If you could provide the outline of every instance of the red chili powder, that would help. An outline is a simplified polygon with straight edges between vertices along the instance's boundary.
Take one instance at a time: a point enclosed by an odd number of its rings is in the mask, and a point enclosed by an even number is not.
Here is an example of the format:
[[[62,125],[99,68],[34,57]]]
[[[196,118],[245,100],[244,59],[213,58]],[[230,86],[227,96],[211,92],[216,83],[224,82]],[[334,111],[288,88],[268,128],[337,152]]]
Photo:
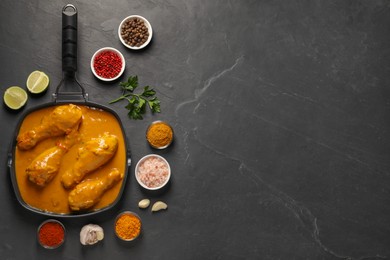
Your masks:
[[[61,244],[64,239],[64,237],[65,233],[63,228],[59,223],[55,222],[48,222],[43,225],[42,226],[39,231],[39,239],[41,244],[44,245],[51,247],[57,246],[57,245]]]
[[[93,66],[95,71],[98,76],[109,79],[112,78],[116,77],[120,72],[122,67],[122,61],[120,57],[117,53],[110,51],[104,51],[100,53],[95,57]]]

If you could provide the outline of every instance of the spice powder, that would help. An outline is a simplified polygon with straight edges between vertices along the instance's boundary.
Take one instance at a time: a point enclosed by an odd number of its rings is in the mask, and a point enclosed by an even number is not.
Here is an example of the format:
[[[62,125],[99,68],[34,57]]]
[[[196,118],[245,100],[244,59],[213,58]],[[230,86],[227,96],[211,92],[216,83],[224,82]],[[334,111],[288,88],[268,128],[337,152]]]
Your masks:
[[[48,222],[44,224],[43,224],[39,230],[39,235],[38,233],[40,243],[44,246],[51,247],[55,247],[59,245],[63,242],[65,234],[65,232],[63,228],[60,223],[54,222]]]
[[[173,136],[173,131],[171,127],[167,124],[164,122],[156,122],[151,125],[148,129],[147,134],[147,139],[150,145],[156,148],[163,148],[167,146],[172,142]]]
[[[132,240],[136,238],[140,234],[141,226],[141,222],[139,218],[132,214],[128,213],[124,214],[122,214],[117,220],[115,224],[115,231],[116,233],[121,239],[126,240]]]

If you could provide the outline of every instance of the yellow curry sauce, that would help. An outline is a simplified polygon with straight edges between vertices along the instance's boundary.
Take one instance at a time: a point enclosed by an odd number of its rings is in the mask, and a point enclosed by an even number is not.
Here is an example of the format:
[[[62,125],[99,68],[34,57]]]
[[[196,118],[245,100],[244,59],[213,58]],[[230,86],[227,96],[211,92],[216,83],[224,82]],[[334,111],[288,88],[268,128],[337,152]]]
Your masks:
[[[89,140],[100,136],[107,132],[116,135],[118,139],[118,148],[116,153],[112,159],[105,165],[86,176],[85,179],[101,177],[108,173],[112,168],[116,168],[121,172],[125,173],[126,169],[126,150],[124,136],[120,125],[116,117],[110,113],[102,110],[78,105],[82,109],[83,117],[79,130],[80,136],[80,141],[71,147],[69,151],[63,156],[59,172],[52,181],[42,188],[28,180],[25,170],[36,157],[45,150],[54,146],[61,137],[50,138],[40,142],[33,148],[27,151],[23,151],[15,147],[15,172],[19,191],[24,202],[33,208],[49,212],[61,214],[67,214],[71,213],[68,203],[68,195],[70,191],[65,189],[61,182],[61,176],[65,171],[73,166],[76,160],[78,150],[82,143]],[[19,133],[27,131],[40,124],[43,117],[51,112],[56,107],[48,107],[33,112],[25,117],[20,128]],[[106,207],[113,203],[117,198],[121,189],[123,180],[105,192],[100,201],[88,211],[93,211]]]

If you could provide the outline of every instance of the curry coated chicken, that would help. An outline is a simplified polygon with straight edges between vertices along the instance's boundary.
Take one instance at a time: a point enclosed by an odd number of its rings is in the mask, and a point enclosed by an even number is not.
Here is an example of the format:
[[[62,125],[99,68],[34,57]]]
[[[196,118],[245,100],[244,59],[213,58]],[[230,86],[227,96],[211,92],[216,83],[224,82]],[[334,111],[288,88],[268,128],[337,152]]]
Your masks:
[[[61,140],[55,146],[44,151],[33,160],[31,164],[27,167],[26,172],[29,180],[39,186],[43,187],[53,179],[57,174],[59,170],[61,162],[63,157],[67,152],[77,141],[79,136],[78,129],[78,125],[76,125],[68,135],[67,135]]]
[[[78,151],[78,155],[75,163],[72,168],[66,171],[61,177],[61,181],[64,187],[68,189],[72,188],[83,180],[86,175],[91,172],[97,169],[109,161],[113,157],[116,152],[118,145],[118,138],[114,135],[108,133],[104,133],[101,137],[93,138],[80,147]]]
[[[42,119],[42,123],[32,129],[22,133],[18,135],[17,140],[17,145],[19,149],[24,150],[28,150],[32,148],[39,142],[43,140],[48,138],[55,137],[63,135],[70,133],[73,128],[81,122],[82,118],[82,113],[81,108],[73,104],[69,104],[56,107],[53,111]]]
[[[89,179],[82,182],[75,186],[75,187],[69,194],[68,200],[70,209],[74,211],[79,211],[86,210],[90,208],[99,202],[105,192],[112,187],[122,179],[124,174],[114,167],[107,175],[103,177],[93,179]]]

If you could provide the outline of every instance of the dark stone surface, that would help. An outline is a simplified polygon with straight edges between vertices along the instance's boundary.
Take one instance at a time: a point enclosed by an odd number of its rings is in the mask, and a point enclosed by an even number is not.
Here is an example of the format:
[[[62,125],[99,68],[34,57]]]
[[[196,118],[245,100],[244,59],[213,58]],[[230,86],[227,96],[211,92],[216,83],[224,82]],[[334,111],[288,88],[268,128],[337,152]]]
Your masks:
[[[46,217],[31,213],[20,206],[13,192],[6,165],[8,147],[22,112],[51,100],[51,95],[61,78],[61,10],[66,1],[21,1],[1,0],[0,5],[0,59],[2,63],[0,74],[1,91],[12,85],[24,86],[30,72],[37,69],[45,71],[51,78],[50,91],[41,97],[31,97],[23,110],[15,113],[2,108],[0,112],[1,129],[0,230],[0,259],[319,259],[386,259],[390,257],[390,120],[390,1],[129,1],[121,0],[71,1],[79,10],[79,36],[78,77],[89,93],[91,101],[104,104],[120,94],[118,83],[104,84],[93,77],[89,66],[90,58],[97,49],[106,46],[118,48],[126,56],[127,66],[124,76],[138,75],[141,84],[156,87],[162,106],[162,114],[147,114],[142,121],[129,120],[122,104],[110,105],[121,117],[130,141],[133,163],[124,195],[120,203],[111,212],[86,218],[63,220],[68,232],[66,245],[52,252],[40,248],[35,237],[36,228]],[[133,177],[135,161],[151,151],[162,155],[171,163],[173,177],[169,190],[150,199],[167,201],[170,209],[159,214],[139,210],[136,203],[145,196]],[[155,31],[151,46],[140,52],[127,50],[118,39],[117,30],[120,20],[131,14],[139,14],[149,19]],[[123,209],[138,212],[144,222],[143,235],[137,243],[125,246],[115,239],[113,229],[114,216]],[[155,119],[168,120],[175,129],[175,144],[166,151],[155,151],[148,147],[144,135],[147,125]],[[79,230],[86,223],[97,223],[103,227],[106,235],[104,242],[91,247],[83,247],[79,241]]]

